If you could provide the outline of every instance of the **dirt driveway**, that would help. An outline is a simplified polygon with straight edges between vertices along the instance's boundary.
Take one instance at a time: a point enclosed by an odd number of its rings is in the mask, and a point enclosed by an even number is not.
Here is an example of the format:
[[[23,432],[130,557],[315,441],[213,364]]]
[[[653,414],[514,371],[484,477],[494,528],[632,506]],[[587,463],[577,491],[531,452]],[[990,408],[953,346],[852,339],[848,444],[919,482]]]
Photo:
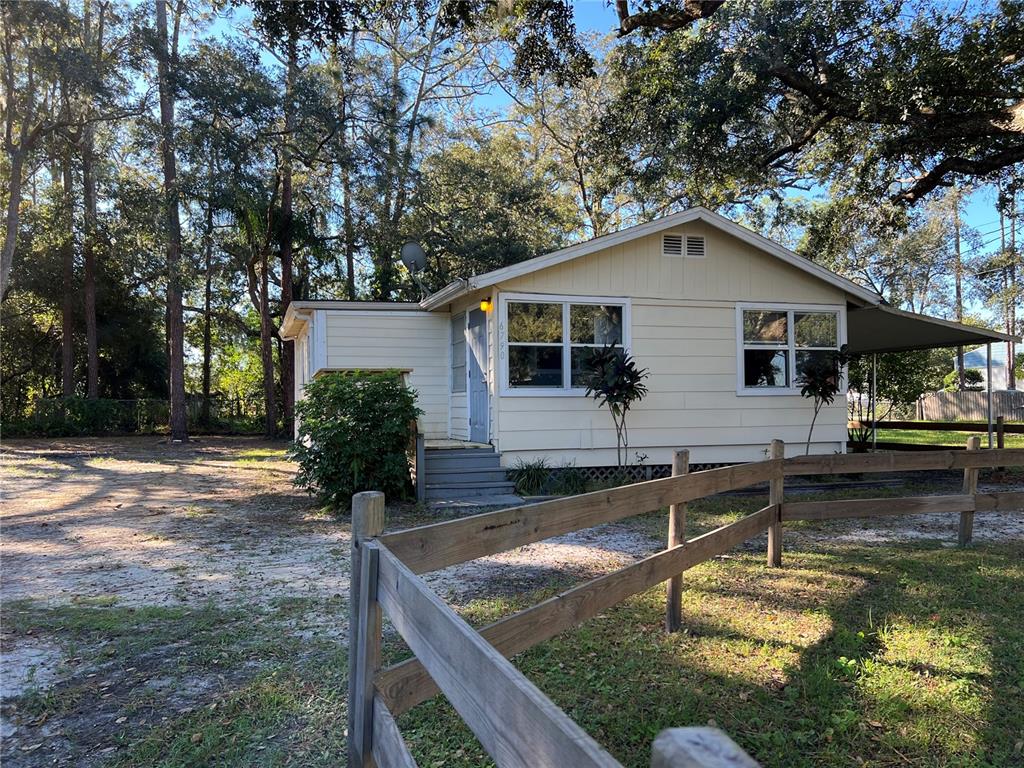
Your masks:
[[[309,497],[292,487],[295,466],[285,458],[285,444],[245,438],[207,438],[176,446],[156,437],[128,438],[4,442],[0,456],[3,626],[0,641],[3,657],[0,761],[11,766],[192,764],[206,744],[210,761],[270,764],[315,765],[341,761],[344,751],[344,687],[349,535],[348,523],[323,513]],[[585,577],[615,568],[658,547],[646,532],[610,525],[439,572],[429,579],[451,602],[462,603],[484,594],[516,593],[553,579]],[[388,528],[423,522],[424,514],[402,506],[388,508]],[[226,715],[212,734],[209,719],[235,705],[244,708],[245,717]],[[226,743],[221,732],[237,728],[247,724]],[[304,698],[291,698],[306,688],[317,692]],[[177,751],[189,754],[181,763],[171,759]]]
[[[2,634],[3,663],[2,762],[12,765],[95,764],[118,760],[126,743],[142,732],[182,718],[196,707],[212,705],[287,653],[297,660],[333,653],[343,636],[349,538],[348,525],[321,513],[308,497],[293,487],[294,465],[286,460],[285,444],[242,438],[206,438],[184,445],[171,445],[159,438],[134,438],[4,442],[0,477],[3,489]]]
[[[0,593],[3,600],[73,601],[113,595],[121,606],[152,605],[231,599],[263,606],[281,596],[329,597],[347,591],[347,528],[318,513],[308,497],[291,486],[295,466],[286,460],[284,444],[241,438],[206,438],[184,445],[170,445],[158,438],[141,437],[104,440],[8,442],[3,448],[3,477],[7,489],[2,519],[4,530],[4,578]]]

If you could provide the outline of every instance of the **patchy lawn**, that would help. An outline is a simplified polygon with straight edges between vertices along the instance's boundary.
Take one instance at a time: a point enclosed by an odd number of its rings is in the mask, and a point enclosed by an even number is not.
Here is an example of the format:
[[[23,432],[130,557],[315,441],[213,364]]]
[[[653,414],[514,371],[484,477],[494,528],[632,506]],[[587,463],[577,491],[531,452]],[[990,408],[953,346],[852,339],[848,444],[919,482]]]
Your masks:
[[[138,439],[4,443],[0,480],[4,486],[2,614],[3,688],[1,762],[13,766],[337,765],[344,762],[348,524],[325,514],[289,484],[294,471],[278,443],[215,437],[185,447]],[[962,551],[948,546],[955,537],[955,514],[787,525],[785,569],[763,567],[764,538],[686,574],[686,633],[667,638],[662,632],[663,592],[652,590],[517,658],[518,665],[616,756],[631,765],[647,764],[650,741],[660,727],[715,721],[767,765],[1018,765],[1022,760],[1024,698],[1024,513],[977,515],[975,547]],[[492,620],[566,587],[656,551],[664,540],[666,516],[658,513],[540,543],[429,575],[431,585],[476,624]],[[437,699],[403,716],[400,722],[422,765],[478,765],[479,747],[447,706]],[[691,536],[763,505],[763,497],[735,496],[691,504]],[[959,479],[949,472],[905,488],[861,489],[855,495],[894,495],[955,490]],[[420,524],[426,516],[412,507],[391,507],[388,528]],[[386,649],[391,659],[402,657],[402,645],[388,629]],[[1020,474],[998,487],[983,475],[982,489],[1021,487]]]
[[[987,433],[954,431],[948,430],[879,429],[877,438],[879,442],[964,447],[969,436],[976,435],[980,437],[983,447],[987,446]],[[1024,448],[1024,435],[1006,433],[1004,437],[1004,444],[1006,448]]]
[[[719,725],[765,766],[876,765],[1008,766],[1021,764],[1024,729],[1024,543],[960,551],[932,542],[878,547],[830,546],[830,551],[788,551],[781,570],[767,569],[762,551],[733,554],[687,572],[683,599],[684,633],[667,637],[663,631],[664,591],[658,587],[624,602],[609,612],[516,658],[517,666],[626,766],[648,766],[650,743],[661,728],[704,723]],[[398,719],[420,765],[481,765],[487,757],[451,708],[438,698]],[[467,609],[474,622],[483,623],[548,595],[543,593],[515,601],[477,601]]]

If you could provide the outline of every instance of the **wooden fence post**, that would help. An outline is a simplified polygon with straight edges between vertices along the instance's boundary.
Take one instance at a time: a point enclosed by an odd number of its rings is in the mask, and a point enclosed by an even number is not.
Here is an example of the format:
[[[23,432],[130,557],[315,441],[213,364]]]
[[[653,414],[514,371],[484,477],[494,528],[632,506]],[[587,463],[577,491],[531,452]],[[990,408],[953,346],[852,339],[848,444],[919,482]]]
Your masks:
[[[963,511],[960,515],[958,542],[959,546],[966,546],[972,539],[974,511]],[[974,496],[977,492],[979,468],[966,468],[964,471],[963,494]],[[967,440],[967,451],[978,451],[980,447],[980,436],[972,435]]]
[[[996,418],[996,428],[997,448],[1002,449],[1005,447],[1004,441],[1005,429],[1005,417],[1001,415]]]
[[[415,439],[415,490],[417,502],[423,503],[426,499],[425,491],[426,477],[425,446],[425,436],[417,431]]]
[[[372,765],[373,675],[380,668],[381,611],[377,598],[377,551],[372,551],[370,557],[364,557],[364,542],[383,533],[385,500],[383,492],[370,491],[354,494],[352,503],[349,618],[348,733],[348,755],[350,768],[361,768]]]
[[[775,521],[768,529],[767,563],[771,567],[782,567],[782,537],[781,506],[783,502],[784,489],[783,484],[783,471],[781,465],[770,481],[769,496],[769,505],[776,505],[775,516]],[[785,447],[784,441],[775,439],[771,442],[770,459],[784,459]]]
[[[666,594],[667,599],[666,612],[666,631],[670,633],[678,630],[681,625],[681,609],[682,575],[673,576],[667,583]],[[671,548],[685,543],[686,539],[685,533],[687,505],[683,503],[669,505],[669,523],[667,548]],[[689,451],[685,449],[680,449],[674,452],[672,467],[672,476],[684,475],[689,473]]]

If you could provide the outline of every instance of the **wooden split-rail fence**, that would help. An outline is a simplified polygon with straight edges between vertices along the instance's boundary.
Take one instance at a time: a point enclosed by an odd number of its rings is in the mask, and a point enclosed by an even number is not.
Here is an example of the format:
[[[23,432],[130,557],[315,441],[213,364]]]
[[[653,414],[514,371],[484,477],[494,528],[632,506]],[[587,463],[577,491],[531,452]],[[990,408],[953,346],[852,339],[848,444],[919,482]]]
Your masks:
[[[689,473],[687,450],[678,450],[670,477],[384,534],[384,494],[366,491],[353,497],[348,726],[350,766],[409,767],[416,766],[394,718],[441,691],[498,766],[620,767],[619,763],[510,663],[509,658],[590,619],[631,596],[667,582],[666,628],[671,632],[681,626],[682,573],[768,530],[767,555],[769,566],[782,566],[784,524],[789,521],[922,513],[959,512],[958,544],[970,543],[975,512],[1024,509],[1023,492],[977,493],[980,468],[1024,466],[1024,449],[979,450],[979,437],[971,436],[966,451],[817,455],[785,459],[782,441],[773,441],[768,460]],[[419,575],[535,542],[669,507],[668,548],[609,574],[594,579],[475,631],[422,580]],[[964,470],[962,493],[953,495],[785,502],[783,478],[793,476],[891,472],[915,470]],[[756,763],[723,733],[712,728],[682,728],[665,730],[652,745],[652,765],[658,768],[757,767]],[[695,538],[686,539],[686,503],[696,499],[768,481],[768,505],[754,513]],[[381,626],[384,613],[415,655],[390,667],[381,667]]]

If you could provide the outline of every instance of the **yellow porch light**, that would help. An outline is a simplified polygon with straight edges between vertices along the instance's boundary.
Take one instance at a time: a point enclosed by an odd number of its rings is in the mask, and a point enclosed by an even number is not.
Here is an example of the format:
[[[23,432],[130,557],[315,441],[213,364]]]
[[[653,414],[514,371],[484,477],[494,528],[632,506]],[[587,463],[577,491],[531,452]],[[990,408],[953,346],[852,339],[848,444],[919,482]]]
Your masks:
[[[490,297],[483,297],[480,302],[480,310],[486,313],[490,311],[492,307],[492,301]]]

